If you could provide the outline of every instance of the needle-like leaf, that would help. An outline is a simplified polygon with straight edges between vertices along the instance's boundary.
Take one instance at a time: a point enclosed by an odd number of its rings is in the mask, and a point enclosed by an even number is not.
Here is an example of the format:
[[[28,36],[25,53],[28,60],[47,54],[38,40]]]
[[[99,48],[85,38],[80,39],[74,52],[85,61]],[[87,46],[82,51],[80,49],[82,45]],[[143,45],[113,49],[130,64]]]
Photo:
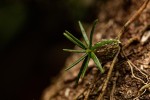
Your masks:
[[[88,66],[88,64],[90,60],[90,55],[89,53],[87,60],[86,60],[84,68],[82,74],[82,79],[84,77],[86,70]]]
[[[86,50],[78,50],[66,49],[62,49],[67,52],[68,52],[81,53],[86,53]]]
[[[81,32],[85,41],[86,45],[89,46],[89,40],[85,31],[80,21],[78,22],[81,30]]]
[[[97,66],[98,68],[101,72],[102,73],[104,73],[104,69],[102,67],[100,62],[99,61],[99,60],[96,55],[92,52],[91,53],[91,57]]]
[[[64,32],[64,36],[67,38],[75,44],[82,48],[82,49],[86,49],[86,46],[79,40],[67,31],[66,32],[65,34]]]
[[[94,30],[96,25],[98,21],[98,20],[99,19],[95,20],[90,34],[90,41],[89,48],[93,47],[92,46],[92,42]]]
[[[64,70],[66,71],[70,69],[80,62],[81,61],[88,55],[86,54],[84,55],[72,64],[67,68]]]
[[[118,43],[119,43],[119,41],[114,39],[108,39],[110,40],[106,39],[108,40],[104,40],[97,43],[91,48],[93,50],[99,47],[110,44],[115,43],[113,44]]]
[[[83,62],[79,72],[76,80],[76,85],[77,85],[80,78],[86,66],[87,60],[88,60],[88,56],[87,55]]]

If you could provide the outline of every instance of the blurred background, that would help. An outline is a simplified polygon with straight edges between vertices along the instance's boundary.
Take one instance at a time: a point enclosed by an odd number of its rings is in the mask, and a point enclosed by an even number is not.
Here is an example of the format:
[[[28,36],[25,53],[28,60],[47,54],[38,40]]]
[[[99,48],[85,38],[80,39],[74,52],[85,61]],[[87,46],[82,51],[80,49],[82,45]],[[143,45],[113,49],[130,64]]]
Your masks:
[[[72,48],[75,46],[67,40],[63,35],[63,31],[67,30],[74,34],[76,37],[80,38],[81,36],[77,21],[80,20],[85,24],[91,23],[96,19],[97,11],[97,3],[101,0],[0,0],[0,60],[0,91],[1,89],[0,98],[2,100],[39,100],[42,93],[45,88],[50,85],[52,77],[56,76],[64,65],[66,57],[70,54],[62,51],[63,48]]]

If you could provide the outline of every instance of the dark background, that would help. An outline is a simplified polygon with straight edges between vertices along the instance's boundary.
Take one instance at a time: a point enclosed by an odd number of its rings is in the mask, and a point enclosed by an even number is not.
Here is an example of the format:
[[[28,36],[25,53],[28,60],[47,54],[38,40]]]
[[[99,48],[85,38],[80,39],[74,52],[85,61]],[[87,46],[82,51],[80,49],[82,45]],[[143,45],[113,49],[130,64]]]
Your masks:
[[[87,2],[88,0],[1,0],[0,3],[0,62],[0,89],[1,93],[0,98],[2,100],[39,100],[43,90],[50,84],[51,78],[58,74],[60,70],[64,65],[65,60],[69,54],[62,51],[63,48],[73,48],[74,45],[64,38],[63,33],[66,29],[72,33],[79,38],[81,37],[77,23],[78,19],[85,23],[90,23],[96,19],[96,12],[97,14],[96,6],[96,2],[100,0],[90,0],[93,2]]]

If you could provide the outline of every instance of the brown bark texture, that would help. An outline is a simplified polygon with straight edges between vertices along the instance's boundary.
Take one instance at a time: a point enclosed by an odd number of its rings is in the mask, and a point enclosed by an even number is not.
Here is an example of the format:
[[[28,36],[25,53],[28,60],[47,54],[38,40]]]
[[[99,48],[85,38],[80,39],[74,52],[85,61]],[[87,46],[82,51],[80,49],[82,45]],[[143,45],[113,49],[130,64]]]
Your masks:
[[[130,25],[121,38],[121,42],[124,47],[125,45],[124,51],[129,61],[122,57],[120,57],[115,65],[109,81],[104,95],[103,100],[150,100],[150,62],[150,2],[147,6],[137,19],[133,22]],[[52,84],[43,92],[42,100],[97,100],[101,92],[102,87],[107,75],[111,62],[110,61],[103,65],[105,72],[103,75],[97,68],[92,60],[90,60],[86,73],[84,78],[80,79],[78,86],[75,86],[75,80],[77,76],[80,69],[82,63],[80,63],[68,71],[64,72],[64,68],[54,80]],[[118,34],[120,30],[124,24],[139,8],[145,0],[109,0],[103,4],[97,3],[97,8],[99,11],[98,16],[99,22],[96,27],[93,39],[93,44],[104,39],[114,39]],[[73,53],[66,61],[65,67],[71,64],[83,55]],[[86,31],[89,35],[91,28],[90,27]],[[76,50],[80,48],[75,47]],[[128,63],[130,60],[131,64]]]

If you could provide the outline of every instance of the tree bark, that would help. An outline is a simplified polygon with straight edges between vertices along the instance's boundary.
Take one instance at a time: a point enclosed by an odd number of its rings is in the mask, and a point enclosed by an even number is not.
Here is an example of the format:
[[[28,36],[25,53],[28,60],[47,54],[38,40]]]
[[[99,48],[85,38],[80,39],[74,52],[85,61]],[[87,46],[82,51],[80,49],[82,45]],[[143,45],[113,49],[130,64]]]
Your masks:
[[[126,46],[126,50],[125,48],[124,51],[126,55],[133,65],[128,64],[128,63],[124,58],[120,58],[114,68],[110,79],[103,99],[106,100],[132,100],[138,98],[141,100],[150,100],[150,87],[147,86],[150,80],[150,2],[142,13],[128,28],[121,38],[121,42],[123,46]],[[42,96],[42,100],[72,100],[76,99],[81,100],[97,100],[101,91],[102,86],[107,75],[111,62],[111,61],[103,65],[105,69],[105,73],[101,74],[99,70],[95,66],[92,60],[91,60],[84,78],[80,80],[78,86],[75,86],[75,80],[81,67],[81,63],[80,63],[68,71],[64,72],[64,68],[61,72],[56,78],[55,76],[53,83],[44,91]],[[96,3],[100,5],[96,8],[99,9],[99,13],[97,14],[99,21],[97,25],[95,30],[93,42],[95,43],[104,39],[109,39],[117,37],[119,31],[124,24],[138,8],[142,5],[145,0],[109,0],[103,4]],[[72,54],[66,61],[66,67],[72,63],[76,60],[82,56],[79,54]],[[88,35],[90,33],[91,27],[89,27],[87,31]],[[141,88],[146,85],[146,88]],[[75,49],[79,49],[76,46]]]

